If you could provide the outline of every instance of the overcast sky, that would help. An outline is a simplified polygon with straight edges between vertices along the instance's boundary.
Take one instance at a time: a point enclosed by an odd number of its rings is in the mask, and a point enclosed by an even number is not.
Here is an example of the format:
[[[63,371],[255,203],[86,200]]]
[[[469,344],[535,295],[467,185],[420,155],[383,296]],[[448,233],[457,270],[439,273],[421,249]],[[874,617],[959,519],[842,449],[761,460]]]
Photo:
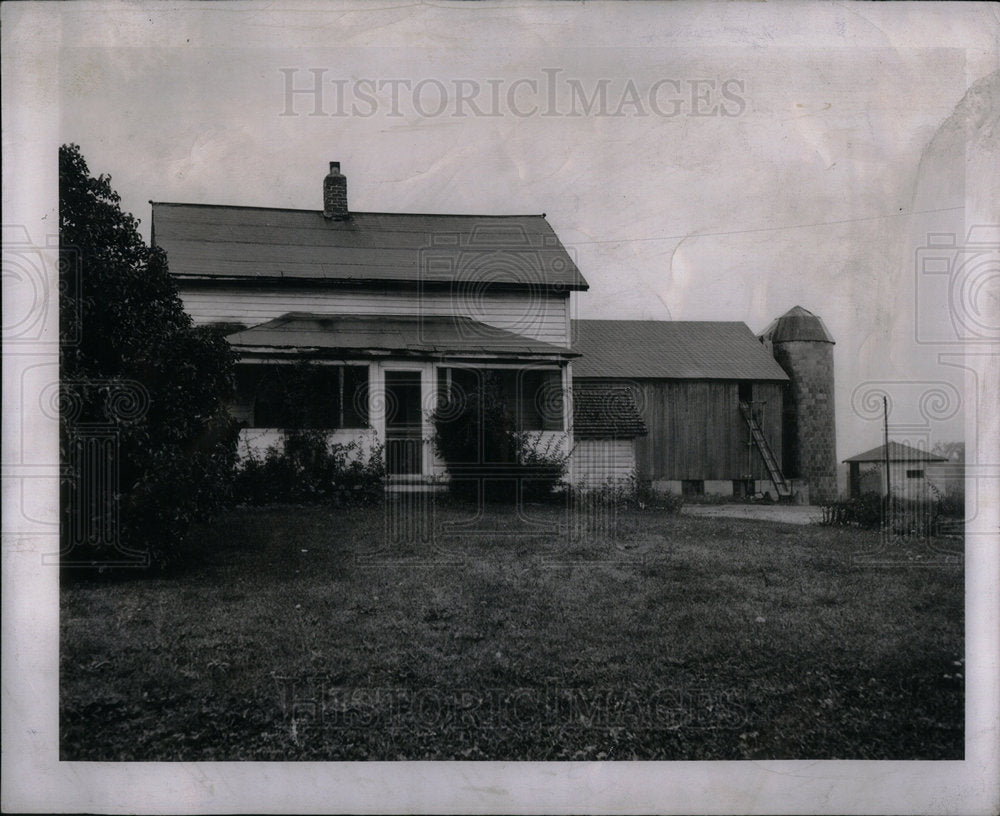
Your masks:
[[[959,370],[938,360],[956,334],[948,308],[948,277],[920,272],[918,251],[930,233],[954,233],[961,247],[968,224],[1000,221],[992,201],[976,200],[977,214],[965,208],[977,180],[994,173],[998,131],[997,24],[991,5],[653,4],[318,6],[288,13],[272,6],[225,6],[84,15],[80,6],[58,7],[58,140],[79,143],[93,173],[107,172],[148,237],[149,200],[319,209],[327,161],[341,161],[353,210],[464,213],[545,213],[592,287],[575,299],[577,317],[744,320],[755,332],[795,304],[820,314],[835,337],[839,460],[880,443],[881,423],[863,404],[862,392],[884,388],[893,398],[898,435],[921,445],[962,438]],[[965,294],[973,311],[996,302],[996,277]],[[311,88],[319,78],[321,95],[287,91]]]

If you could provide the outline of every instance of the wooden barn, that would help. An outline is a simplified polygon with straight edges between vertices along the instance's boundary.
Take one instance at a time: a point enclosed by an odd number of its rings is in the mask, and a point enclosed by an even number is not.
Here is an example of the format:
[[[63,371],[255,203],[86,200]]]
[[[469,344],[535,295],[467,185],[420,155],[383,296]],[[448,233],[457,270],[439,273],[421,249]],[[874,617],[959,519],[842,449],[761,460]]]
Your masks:
[[[573,350],[582,355],[573,362],[574,389],[625,388],[631,392],[648,433],[633,440],[638,478],[658,489],[688,495],[744,495],[769,491],[775,497],[788,495],[795,485],[789,485],[781,472],[783,401],[789,377],[745,324],[739,322],[592,320],[573,320]]]

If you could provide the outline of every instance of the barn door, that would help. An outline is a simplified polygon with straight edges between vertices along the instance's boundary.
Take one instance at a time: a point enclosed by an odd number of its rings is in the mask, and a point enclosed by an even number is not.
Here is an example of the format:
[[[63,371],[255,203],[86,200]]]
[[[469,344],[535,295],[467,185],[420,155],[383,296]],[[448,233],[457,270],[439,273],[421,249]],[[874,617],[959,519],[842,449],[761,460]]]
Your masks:
[[[386,409],[386,464],[388,475],[418,475],[422,473],[422,404],[421,371],[385,371]]]

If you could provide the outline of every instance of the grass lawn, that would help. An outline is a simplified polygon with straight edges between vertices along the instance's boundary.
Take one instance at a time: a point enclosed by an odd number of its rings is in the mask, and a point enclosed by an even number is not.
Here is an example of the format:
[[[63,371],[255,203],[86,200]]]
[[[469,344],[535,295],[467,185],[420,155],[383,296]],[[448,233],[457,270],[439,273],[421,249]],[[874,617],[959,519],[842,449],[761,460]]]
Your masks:
[[[563,516],[557,507],[533,507],[525,519],[506,507],[488,508],[479,520],[454,505],[436,506],[429,541],[392,540],[410,517],[388,508],[291,507],[235,510],[197,532],[206,555],[177,576],[104,581],[64,578],[61,596],[61,759],[69,760],[504,759],[556,760],[832,758],[857,759],[962,759],[964,710],[963,572],[961,566],[915,566],[935,556],[930,542],[893,567],[862,566],[853,556],[877,548],[877,533],[631,510],[619,515],[614,537],[601,522],[579,537],[553,534]]]

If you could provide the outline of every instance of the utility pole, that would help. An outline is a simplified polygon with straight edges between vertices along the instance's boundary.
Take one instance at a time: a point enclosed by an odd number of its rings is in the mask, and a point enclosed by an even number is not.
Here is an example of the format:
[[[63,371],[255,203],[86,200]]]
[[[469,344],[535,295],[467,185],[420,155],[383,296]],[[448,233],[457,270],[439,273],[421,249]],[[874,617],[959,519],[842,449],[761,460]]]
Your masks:
[[[886,509],[887,523],[889,520],[889,512],[891,508],[891,484],[890,463],[889,446],[887,397],[883,395],[884,431],[884,464],[886,476]]]

